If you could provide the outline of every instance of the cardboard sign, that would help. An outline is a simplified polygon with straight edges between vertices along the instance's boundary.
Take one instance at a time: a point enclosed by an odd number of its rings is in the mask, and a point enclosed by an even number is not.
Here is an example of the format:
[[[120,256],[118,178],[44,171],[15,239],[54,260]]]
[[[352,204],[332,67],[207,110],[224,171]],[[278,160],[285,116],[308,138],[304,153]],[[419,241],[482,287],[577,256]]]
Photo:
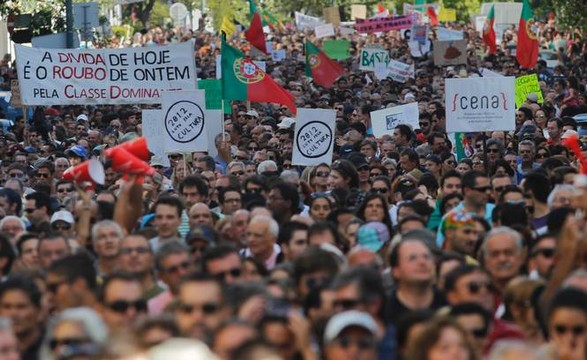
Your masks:
[[[488,78],[445,79],[445,89],[446,93],[445,100],[447,132],[473,132],[496,131],[511,131],[515,129],[515,77],[492,77]]]
[[[538,78],[536,74],[529,74],[516,78],[515,85],[516,107],[520,107],[526,100],[526,96],[531,93],[535,93],[538,98],[537,103],[541,105],[544,101],[542,92],[540,87]]]
[[[106,104],[161,104],[162,94],[167,90],[195,90],[196,84],[195,60],[192,41],[178,44],[154,47],[115,49],[39,49],[16,45],[17,70],[21,88],[22,103],[26,105],[55,105]]]
[[[387,50],[380,48],[362,48],[360,55],[360,60],[359,69],[366,71],[375,71],[375,63],[385,63],[386,67],[389,62],[390,58],[389,53]]]
[[[438,20],[441,22],[454,22],[457,20],[456,13],[456,9],[452,9],[441,7],[438,16]]]
[[[163,93],[163,102],[162,107],[164,123],[165,145],[166,152],[190,153],[196,151],[208,151],[208,142],[205,127],[207,120],[205,102],[205,92],[201,90],[194,91],[168,92]]]
[[[309,109],[299,108],[296,119],[292,159],[292,164],[306,166],[315,165],[324,162],[331,165],[333,151],[336,113],[334,110],[326,109]]]
[[[286,50],[284,49],[281,49],[277,50],[273,50],[270,52],[272,59],[274,62],[278,62],[283,61],[286,57]]]
[[[416,102],[375,111],[370,113],[373,133],[376,138],[382,137],[380,136],[393,134],[393,131],[397,125],[404,124],[408,125],[414,129],[419,129],[419,116],[418,103]]]
[[[460,40],[461,40],[465,37],[463,37],[463,32],[461,31],[452,30],[441,27],[437,27],[436,30],[437,39],[441,41]]]
[[[367,6],[365,5],[364,5],[355,4],[351,5],[351,20],[362,19],[366,19],[367,17]]]
[[[401,83],[405,83],[408,78],[414,78],[415,69],[413,64],[409,65],[395,60],[390,60],[387,68],[388,72],[388,76],[393,80]]]
[[[329,23],[329,24],[320,25],[315,28],[315,34],[316,38],[320,38],[327,37],[335,36],[335,32],[334,29],[333,24]]]
[[[335,6],[333,7],[328,7],[323,9],[323,17],[325,22],[337,26],[341,23],[339,7]]]
[[[317,26],[324,24],[324,22],[320,18],[307,15],[304,14],[299,12],[295,12],[295,23],[297,28],[301,30],[312,30]]]
[[[350,57],[349,51],[350,47],[350,42],[347,40],[323,40],[323,50],[328,57],[335,60],[342,60],[346,59]]]
[[[458,40],[456,41],[435,41],[434,44],[433,56],[434,58],[434,64],[437,66],[442,66],[463,64],[467,64],[467,50],[466,52],[467,40]]]
[[[165,149],[165,141],[164,137],[165,133],[165,128],[163,118],[163,112],[160,110],[142,110],[142,133],[146,138],[149,151],[160,158],[164,162],[164,166],[169,166],[169,161]]]
[[[411,28],[414,22],[412,16],[399,16],[391,18],[382,18],[362,20],[356,19],[355,30],[360,33],[367,33],[367,34],[379,32],[386,32],[392,30],[399,30],[409,28]]]

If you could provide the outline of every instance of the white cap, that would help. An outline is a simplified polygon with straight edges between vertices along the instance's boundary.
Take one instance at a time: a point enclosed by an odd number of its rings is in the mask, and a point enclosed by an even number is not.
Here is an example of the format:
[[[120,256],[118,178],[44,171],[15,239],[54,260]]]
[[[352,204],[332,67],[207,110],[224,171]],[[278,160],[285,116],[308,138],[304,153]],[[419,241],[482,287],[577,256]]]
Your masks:
[[[255,117],[256,118],[260,117],[259,116],[258,112],[254,110],[250,110],[246,112],[246,115]]]
[[[291,128],[292,125],[295,124],[295,119],[290,117],[286,117],[276,126],[281,129],[287,129]]]
[[[76,120],[79,121],[88,121],[88,116],[84,114],[81,114],[77,116]]]
[[[51,216],[50,223],[52,224],[57,221],[62,221],[66,222],[70,224],[74,224],[75,222],[74,218],[71,212],[70,212],[66,210],[61,210],[56,212]]]
[[[375,335],[377,334],[378,327],[374,319],[368,313],[354,310],[350,310],[334,315],[328,322],[324,334],[324,343],[330,343],[337,337],[338,337],[343,330],[351,326],[355,326],[363,328]]]

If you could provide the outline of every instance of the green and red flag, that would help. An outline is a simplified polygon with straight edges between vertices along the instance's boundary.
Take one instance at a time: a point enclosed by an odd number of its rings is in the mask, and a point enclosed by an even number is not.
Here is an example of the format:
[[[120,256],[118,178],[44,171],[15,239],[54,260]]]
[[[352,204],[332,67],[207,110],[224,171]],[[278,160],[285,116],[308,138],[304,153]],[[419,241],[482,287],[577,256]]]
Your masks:
[[[310,41],[306,41],[305,47],[306,55],[306,75],[313,78],[314,82],[323,87],[327,88],[331,86],[336,80],[340,76],[344,73],[344,67],[334,60],[330,59],[325,53],[321,51]]]
[[[426,15],[428,16],[430,23],[431,26],[438,26],[439,24],[438,17],[434,9],[434,7],[430,6],[428,6],[426,11]]]
[[[222,86],[223,99],[228,100],[277,103],[286,106],[294,113],[296,112],[293,96],[279,85],[250,59],[245,57],[240,51],[228,45],[223,37],[221,52]]]
[[[489,54],[495,54],[496,50],[496,36],[494,28],[495,15],[494,10],[494,6],[493,4],[487,16],[483,29],[483,35],[482,33],[483,42],[488,46],[489,50]]]
[[[534,68],[538,60],[539,48],[533,12],[528,0],[523,0],[523,6],[519,23],[517,48],[516,53],[516,58],[521,67],[529,69]]]
[[[265,35],[264,36],[262,21],[259,13],[255,12],[253,15],[250,26],[245,32],[245,37],[251,44],[253,46],[264,53],[267,54]]]

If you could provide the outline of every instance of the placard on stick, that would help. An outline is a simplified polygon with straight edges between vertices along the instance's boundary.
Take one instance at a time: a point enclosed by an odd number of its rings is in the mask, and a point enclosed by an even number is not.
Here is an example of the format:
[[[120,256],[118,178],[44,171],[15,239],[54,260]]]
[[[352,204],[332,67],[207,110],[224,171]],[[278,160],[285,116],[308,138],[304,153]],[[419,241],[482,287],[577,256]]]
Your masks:
[[[331,165],[333,150],[336,113],[334,110],[320,109],[307,109],[299,108],[297,112],[292,160],[292,165],[302,165],[307,166],[316,165],[323,162]]]
[[[166,92],[163,95],[163,101],[162,110],[164,114],[165,146],[167,152],[171,152],[190,153],[196,151],[207,151],[208,147],[207,135],[205,129],[206,119],[205,94],[204,90],[194,90],[196,91]]]
[[[419,129],[419,122],[418,103],[415,102],[407,104],[393,107],[375,111],[370,113],[372,122],[373,133],[375,137],[379,138],[386,134],[388,135],[393,134],[393,130],[399,125],[402,124],[408,125],[414,129]]]

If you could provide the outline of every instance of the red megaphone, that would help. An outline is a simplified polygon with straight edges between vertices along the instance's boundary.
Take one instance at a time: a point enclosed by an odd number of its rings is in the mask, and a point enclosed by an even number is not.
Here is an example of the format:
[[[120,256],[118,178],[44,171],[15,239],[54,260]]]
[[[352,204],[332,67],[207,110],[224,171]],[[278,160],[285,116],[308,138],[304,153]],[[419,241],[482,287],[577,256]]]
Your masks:
[[[120,146],[111,149],[109,156],[112,160],[112,169],[118,172],[125,174],[148,175],[154,175],[156,172],[156,170],[150,166],[144,161],[140,159],[136,156],[132,154]]]
[[[74,167],[71,167],[64,171],[62,178],[66,180],[71,180],[77,182],[86,182],[86,181],[102,185],[105,183],[105,172],[102,164],[97,158],[92,158]]]
[[[150,153],[148,149],[146,138],[143,136],[130,141],[125,142],[119,145],[107,150],[105,152],[108,157],[112,157],[111,153],[117,149],[122,148],[133,155],[142,160],[146,161],[150,161]]]

